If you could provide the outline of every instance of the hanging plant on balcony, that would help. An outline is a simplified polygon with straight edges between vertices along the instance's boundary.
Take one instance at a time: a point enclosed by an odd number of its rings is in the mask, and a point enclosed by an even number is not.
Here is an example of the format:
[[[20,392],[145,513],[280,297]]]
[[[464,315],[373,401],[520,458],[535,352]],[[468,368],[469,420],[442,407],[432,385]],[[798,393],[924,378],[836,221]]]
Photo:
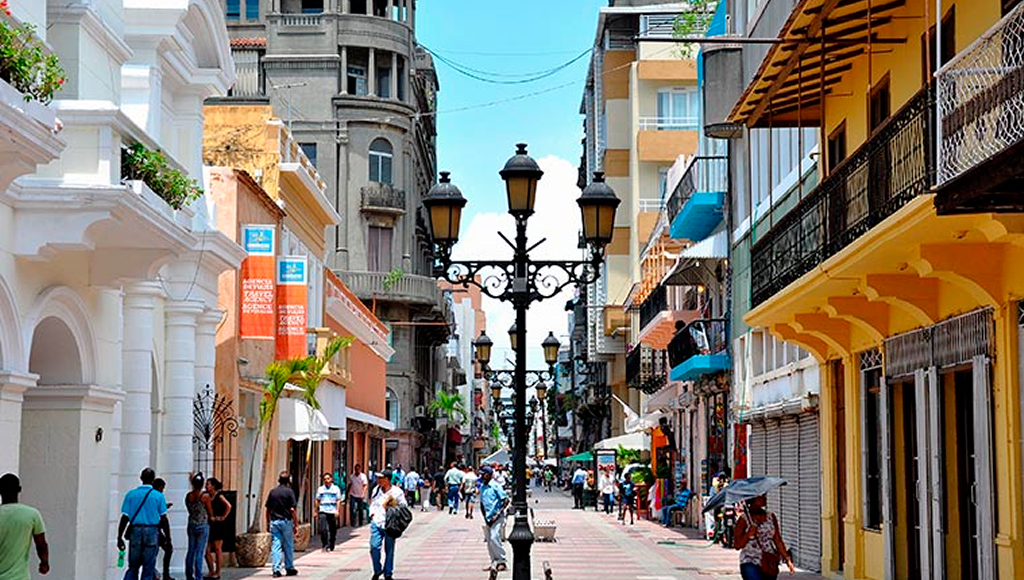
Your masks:
[[[203,191],[195,181],[182,172],[172,167],[163,153],[149,149],[140,143],[135,143],[122,150],[122,174],[126,180],[141,180],[155,193],[176,210],[186,207],[202,195]]]
[[[55,92],[65,83],[65,73],[56,55],[47,51],[45,45],[36,35],[36,27],[28,23],[20,23],[12,19],[7,0],[1,0],[0,5],[0,52],[0,77],[22,93],[26,101],[36,100],[45,104],[51,101]]]

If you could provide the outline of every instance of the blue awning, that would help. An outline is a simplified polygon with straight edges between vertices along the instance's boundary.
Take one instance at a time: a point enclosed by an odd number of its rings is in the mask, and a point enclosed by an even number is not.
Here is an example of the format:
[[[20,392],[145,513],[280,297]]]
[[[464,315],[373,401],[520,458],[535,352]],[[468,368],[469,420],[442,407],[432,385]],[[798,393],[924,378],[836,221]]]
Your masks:
[[[706,238],[716,229],[723,219],[723,206],[725,194],[721,191],[713,192],[699,191],[692,194],[672,221],[670,229],[670,234],[673,239],[702,240]]]
[[[672,368],[670,375],[670,379],[674,381],[692,381],[697,379],[702,375],[714,373],[720,371],[731,369],[731,361],[730,357],[726,352],[707,355],[696,355],[689,358]]]

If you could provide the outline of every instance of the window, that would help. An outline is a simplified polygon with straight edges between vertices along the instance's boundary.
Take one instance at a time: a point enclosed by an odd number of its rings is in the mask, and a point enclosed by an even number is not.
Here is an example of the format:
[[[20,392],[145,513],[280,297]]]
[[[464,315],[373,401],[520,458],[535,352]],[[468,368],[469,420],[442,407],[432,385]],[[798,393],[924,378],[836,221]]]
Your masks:
[[[839,127],[832,132],[828,139],[828,172],[830,173],[847,157],[846,136],[846,132],[845,123],[841,123]]]
[[[386,140],[382,138],[377,138],[371,144],[369,150],[369,181],[379,183],[392,184],[392,173],[393,151],[391,144]]]
[[[390,2],[390,0],[373,0],[373,15],[376,16],[386,18],[388,17],[388,5]]]
[[[350,13],[363,15],[367,14],[367,0],[350,0]]]
[[[883,79],[876,84],[871,90],[869,97],[869,132],[873,132],[887,120],[891,114],[891,102],[889,86],[889,78],[887,74]]]
[[[397,67],[397,99],[404,102],[406,98],[405,93],[405,64],[404,59],[395,55],[394,58],[398,58]]]
[[[236,21],[240,19],[240,0],[226,0],[226,5],[225,20],[234,20]]]
[[[864,491],[863,505],[864,528],[880,529],[882,522],[882,439],[884,426],[882,420],[881,391],[883,378],[879,351],[875,350],[861,353],[861,390],[862,412],[863,479]]]
[[[301,10],[303,14],[318,14],[323,12],[323,0],[302,0],[302,6]]]
[[[309,160],[311,164],[315,167],[317,166],[317,143],[299,143],[299,146],[302,151]]]
[[[696,130],[698,122],[700,95],[696,88],[673,88],[659,90],[657,105],[657,130]]]
[[[259,20],[259,0],[246,0],[246,19],[251,20]]]
[[[371,226],[368,227],[367,250],[368,270],[378,272],[390,272],[392,269],[392,247],[393,229],[389,227]]]
[[[668,187],[668,176],[669,168],[661,167],[663,168],[659,168],[659,200],[664,201],[666,200]]]
[[[399,402],[395,394],[389,387],[386,391],[386,419],[391,422],[397,425],[399,424]]]
[[[347,68],[347,90],[349,94],[360,96],[364,96],[368,94],[367,77],[367,70],[365,66],[349,65]]]

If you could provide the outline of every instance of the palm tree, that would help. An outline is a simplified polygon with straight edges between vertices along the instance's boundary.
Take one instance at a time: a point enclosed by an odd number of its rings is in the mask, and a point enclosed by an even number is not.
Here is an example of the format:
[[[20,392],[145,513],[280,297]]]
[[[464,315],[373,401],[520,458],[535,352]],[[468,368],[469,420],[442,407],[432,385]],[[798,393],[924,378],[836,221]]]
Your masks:
[[[256,485],[262,484],[262,474],[266,472],[270,459],[271,432],[269,427],[276,413],[278,403],[286,385],[309,367],[309,362],[306,358],[283,361],[278,361],[270,364],[265,371],[267,382],[264,386],[263,396],[259,403],[259,420],[257,434],[253,442],[253,449],[250,455],[250,467],[247,487],[250,493],[248,492],[250,521],[248,531],[254,533],[260,531],[261,502],[256,502],[255,511],[252,506],[253,498],[261,495],[262,491],[258,486],[253,494],[253,478],[255,470],[255,460],[260,440],[259,434],[264,435],[264,446],[262,456],[261,476]]]
[[[457,418],[459,423],[463,422],[468,418],[468,414],[464,406],[464,402],[461,394],[457,392],[450,393],[445,391],[440,391],[429,405],[428,410],[433,416],[442,416],[450,423],[455,423]],[[448,433],[446,429],[442,449],[442,466],[447,465],[446,453],[448,438]]]

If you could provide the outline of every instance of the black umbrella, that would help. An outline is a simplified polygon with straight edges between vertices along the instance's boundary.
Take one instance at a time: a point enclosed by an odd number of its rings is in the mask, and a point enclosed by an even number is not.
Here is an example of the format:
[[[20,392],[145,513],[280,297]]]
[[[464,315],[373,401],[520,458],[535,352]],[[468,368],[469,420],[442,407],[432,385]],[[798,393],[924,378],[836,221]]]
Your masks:
[[[730,505],[764,495],[788,483],[784,478],[759,476],[750,478],[735,480],[719,492],[710,498],[703,509],[704,514],[721,505]]]

